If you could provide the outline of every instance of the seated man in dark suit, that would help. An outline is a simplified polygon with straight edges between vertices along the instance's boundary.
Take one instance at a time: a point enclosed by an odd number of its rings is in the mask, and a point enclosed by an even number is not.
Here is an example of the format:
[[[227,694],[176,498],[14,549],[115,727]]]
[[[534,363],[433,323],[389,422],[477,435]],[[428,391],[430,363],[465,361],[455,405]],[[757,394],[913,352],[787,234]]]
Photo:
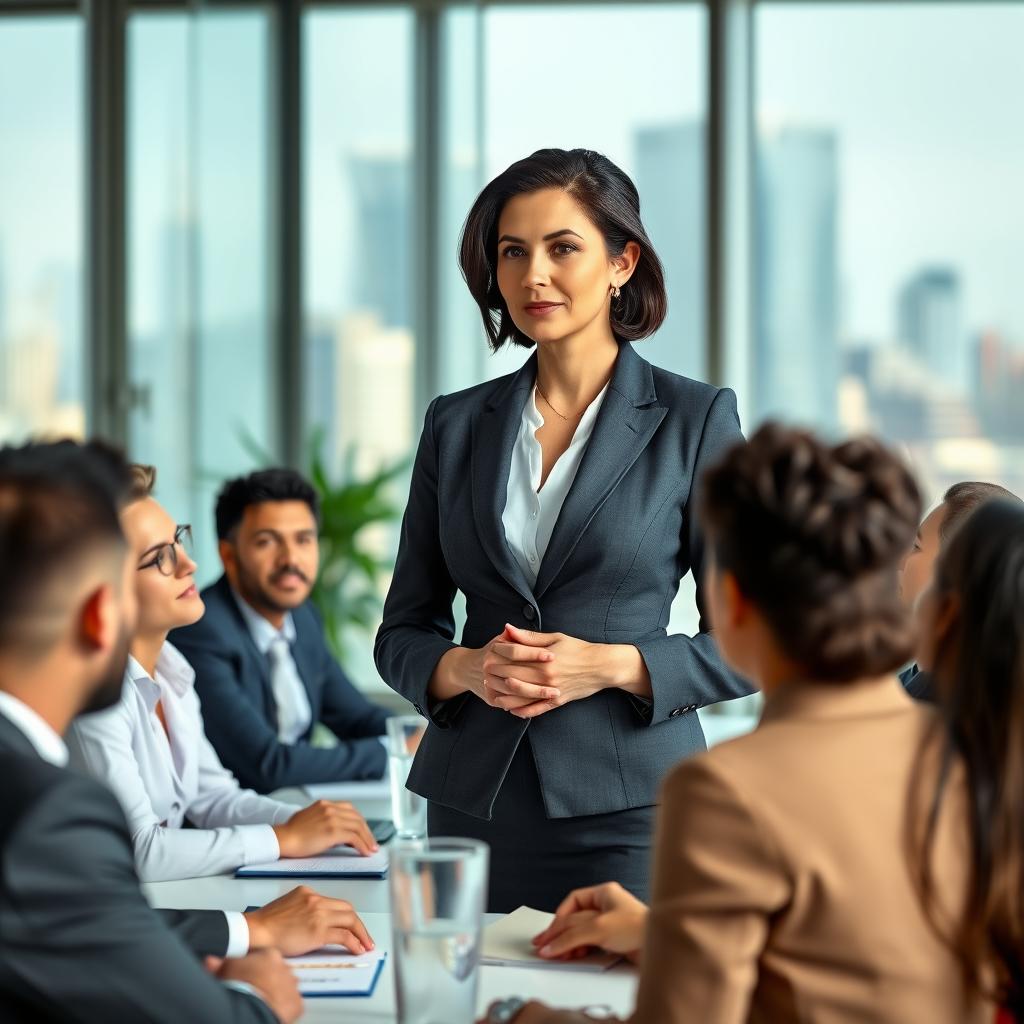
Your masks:
[[[193,666],[207,735],[222,762],[244,786],[264,794],[285,786],[380,778],[386,768],[386,750],[381,740],[388,712],[367,700],[350,681],[325,644],[322,621],[309,599],[319,568],[319,500],[314,488],[299,474],[289,469],[269,469],[226,482],[217,500],[216,524],[224,576],[201,592],[206,614],[194,625],[172,632],[169,638]],[[336,747],[320,747],[310,744],[311,728],[321,721],[339,738]]]
[[[931,584],[936,563],[942,550],[956,531],[981,504],[996,499],[1021,500],[1004,487],[993,483],[974,481],[965,481],[953,485],[946,491],[941,502],[923,520],[917,534],[913,548],[904,561],[900,571],[900,589],[904,604],[911,608]],[[914,664],[900,672],[900,679],[909,694],[919,700],[934,701],[931,679]]]
[[[116,508],[127,489],[127,466],[109,451],[63,443],[0,449],[0,780],[0,1017],[5,1022],[74,1021],[141,1021],[200,1024],[293,1022],[303,1010],[294,977],[278,952],[265,950],[236,959],[198,961],[196,951],[226,953],[229,927],[223,912],[157,914],[144,900],[135,871],[132,844],[123,813],[114,796],[98,784],[64,768],[69,754],[61,737],[76,714],[111,706],[119,697],[134,618],[134,561],[128,558]]]

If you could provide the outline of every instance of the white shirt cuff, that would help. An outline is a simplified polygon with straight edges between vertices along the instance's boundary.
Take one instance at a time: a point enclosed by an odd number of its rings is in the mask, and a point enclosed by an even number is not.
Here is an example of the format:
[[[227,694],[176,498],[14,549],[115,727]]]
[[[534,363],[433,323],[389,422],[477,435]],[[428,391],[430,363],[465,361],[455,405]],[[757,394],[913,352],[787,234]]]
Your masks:
[[[250,934],[247,920],[242,912],[225,911],[228,927],[228,942],[225,956],[229,958],[236,958],[243,957],[249,953],[250,947]]]
[[[280,848],[276,834],[271,825],[251,825],[238,827],[243,836],[244,854],[244,865],[268,863],[280,859]]]

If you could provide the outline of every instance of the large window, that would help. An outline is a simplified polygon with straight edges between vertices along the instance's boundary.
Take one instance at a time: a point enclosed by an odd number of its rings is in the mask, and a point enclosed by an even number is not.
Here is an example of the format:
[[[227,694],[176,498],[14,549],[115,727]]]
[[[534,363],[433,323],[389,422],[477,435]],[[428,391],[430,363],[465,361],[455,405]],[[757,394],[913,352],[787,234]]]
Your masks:
[[[81,435],[85,429],[85,381],[83,351],[83,149],[82,26],[79,18],[49,17],[0,19],[0,440],[25,438],[28,434]]]
[[[303,80],[304,231],[307,429],[322,431],[326,463],[336,471],[351,452],[357,472],[369,472],[383,462],[406,456],[415,442],[414,411],[415,350],[413,280],[413,209],[412,16],[407,10],[377,12],[311,11],[303,22],[305,62]]]
[[[1018,43],[1024,36],[1024,5],[984,4],[799,4],[763,4],[757,14],[756,326],[754,344],[754,403],[760,415],[779,414],[843,432],[871,429],[906,445],[932,497],[950,483],[965,478],[993,478],[1024,494],[1024,290],[1019,286],[1024,259],[1024,125],[1019,102],[1024,86]]]
[[[136,15],[129,24],[128,130],[129,226],[129,364],[135,401],[130,420],[132,457],[158,466],[158,497],[177,520],[194,524],[200,580],[206,582],[220,574],[213,525],[213,501],[221,479],[254,468],[252,448],[273,452],[277,438],[269,330],[275,306],[270,283],[273,239],[268,227],[268,165],[267,24],[265,16],[254,12],[155,15]]]
[[[365,478],[408,457],[417,439],[414,269],[413,17],[408,10],[310,11],[303,18],[303,183],[305,367],[305,446],[318,437],[326,470],[337,484]],[[372,660],[373,622],[369,628],[345,627],[346,669],[365,686],[378,679]],[[365,528],[359,540],[365,552],[387,564],[397,551],[397,524]],[[400,503],[406,490],[399,482],[388,497]],[[383,601],[388,580],[384,578],[378,596]]]

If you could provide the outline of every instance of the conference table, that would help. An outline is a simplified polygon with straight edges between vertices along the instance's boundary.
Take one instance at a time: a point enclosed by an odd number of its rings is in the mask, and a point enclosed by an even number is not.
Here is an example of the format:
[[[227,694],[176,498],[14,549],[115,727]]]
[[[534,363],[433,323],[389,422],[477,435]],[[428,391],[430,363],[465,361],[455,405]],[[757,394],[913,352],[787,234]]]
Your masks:
[[[387,879],[305,879],[283,878],[236,879],[228,874],[169,882],[145,883],[143,888],[152,905],[162,908],[240,910],[264,904],[303,883],[326,895],[348,900],[362,917],[377,947],[390,952],[371,998],[317,998],[305,1000],[304,1023],[396,1022],[389,892]],[[481,1016],[492,1000],[510,996],[536,998],[555,1006],[574,1007],[603,1005],[625,1018],[633,1006],[637,975],[634,967],[623,963],[601,973],[584,973],[548,967],[480,967],[478,1010]],[[362,799],[355,788],[350,799],[367,818],[390,817],[390,804],[376,795]],[[310,796],[297,788],[275,792],[274,797],[301,805],[310,802]],[[488,915],[485,923],[498,919],[498,915]],[[371,784],[367,791],[377,794]]]

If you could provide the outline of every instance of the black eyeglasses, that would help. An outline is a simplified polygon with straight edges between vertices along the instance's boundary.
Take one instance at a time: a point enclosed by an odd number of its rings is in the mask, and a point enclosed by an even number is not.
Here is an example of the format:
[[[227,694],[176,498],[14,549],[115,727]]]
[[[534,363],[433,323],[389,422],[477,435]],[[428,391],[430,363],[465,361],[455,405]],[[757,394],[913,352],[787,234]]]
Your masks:
[[[178,567],[178,548],[182,550],[187,557],[191,557],[193,544],[190,524],[184,524],[176,527],[173,541],[158,548],[150,560],[138,566],[139,571],[155,566],[162,575],[169,577],[175,575]]]

